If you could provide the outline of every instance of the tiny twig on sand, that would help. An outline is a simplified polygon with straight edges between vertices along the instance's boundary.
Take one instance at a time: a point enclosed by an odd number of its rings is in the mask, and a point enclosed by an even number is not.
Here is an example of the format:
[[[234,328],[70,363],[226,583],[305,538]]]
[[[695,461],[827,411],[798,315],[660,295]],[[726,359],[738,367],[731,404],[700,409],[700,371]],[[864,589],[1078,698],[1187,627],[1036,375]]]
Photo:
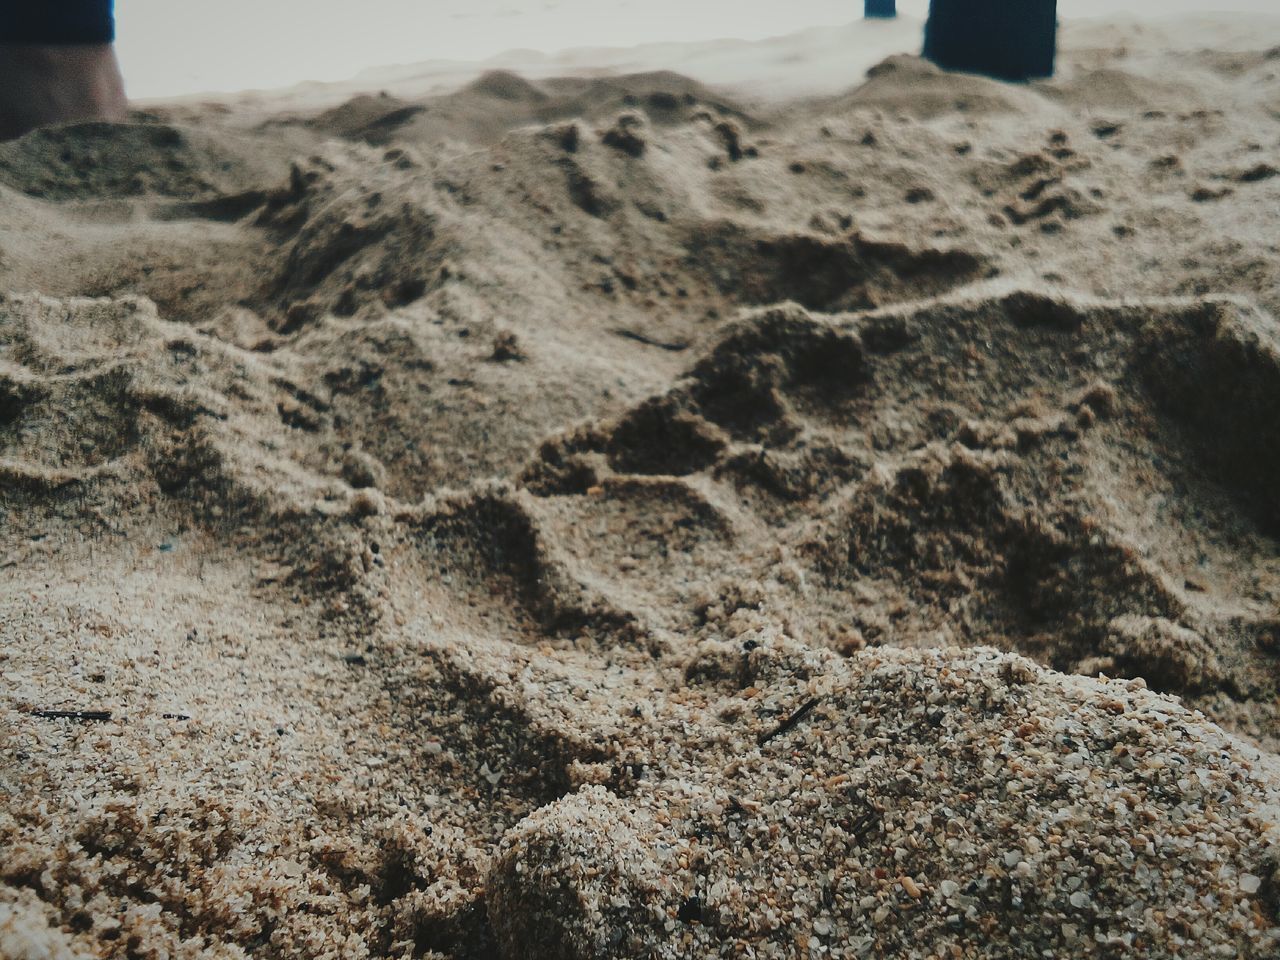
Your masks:
[[[786,733],[796,726],[801,720],[819,704],[819,698],[810,698],[774,728],[758,736],[758,745],[763,745],[776,737]]]
[[[684,341],[674,341],[668,342],[655,339],[635,331],[623,328],[615,328],[611,332],[620,337],[671,352],[681,352],[688,349],[690,344]]]
[[[43,719],[68,719],[83,722],[100,722],[109,721],[112,716],[111,711],[104,711],[84,710],[80,711],[50,710],[33,710],[29,712],[32,716]]]

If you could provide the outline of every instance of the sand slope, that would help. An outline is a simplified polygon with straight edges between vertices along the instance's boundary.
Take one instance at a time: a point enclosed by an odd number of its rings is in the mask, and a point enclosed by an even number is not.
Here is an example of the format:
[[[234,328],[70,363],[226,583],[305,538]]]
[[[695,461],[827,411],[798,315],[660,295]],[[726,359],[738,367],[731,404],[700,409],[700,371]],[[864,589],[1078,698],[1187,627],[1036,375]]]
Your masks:
[[[404,90],[263,117],[261,103],[151,108],[130,124],[43,132],[0,147],[0,690],[0,954],[9,957],[851,957],[1272,956],[1280,947],[1279,690],[1280,285],[1276,35],[1193,55],[1082,34],[1057,81],[1016,89],[893,56],[852,91],[766,108],[670,72],[546,80],[495,72],[426,99]]]

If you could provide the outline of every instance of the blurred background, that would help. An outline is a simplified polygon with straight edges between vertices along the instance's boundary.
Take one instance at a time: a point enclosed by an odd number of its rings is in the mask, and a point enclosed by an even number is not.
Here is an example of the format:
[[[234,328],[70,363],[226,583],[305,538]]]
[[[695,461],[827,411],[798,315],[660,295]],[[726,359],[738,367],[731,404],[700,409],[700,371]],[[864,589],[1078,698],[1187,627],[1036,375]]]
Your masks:
[[[483,0],[117,0],[120,50],[131,96],[144,98],[286,86],[308,80],[344,80],[366,68],[435,60],[481,60],[514,48],[551,52],[582,46],[623,46],[666,41],[702,41],[730,38],[756,40],[825,25],[846,25],[862,17],[863,0]],[[1275,0],[1062,0],[1058,11],[1063,18],[1123,15],[1153,18],[1204,11],[1278,13]],[[898,0],[900,15],[923,21],[929,0]],[[900,24],[894,42],[905,43],[913,33]],[[867,24],[867,31],[882,30],[885,25]]]

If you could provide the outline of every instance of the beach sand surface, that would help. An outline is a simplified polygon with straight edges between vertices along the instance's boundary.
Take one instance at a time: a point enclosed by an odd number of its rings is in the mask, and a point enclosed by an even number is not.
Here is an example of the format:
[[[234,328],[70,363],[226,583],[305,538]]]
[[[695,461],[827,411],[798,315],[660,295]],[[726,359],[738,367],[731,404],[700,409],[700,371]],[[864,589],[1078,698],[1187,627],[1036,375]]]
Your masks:
[[[1056,80],[1016,86],[938,72],[894,34],[845,76],[838,31],[767,42],[507,58],[499,64],[395,68],[342,85],[140,105],[131,122],[40,131],[0,147],[0,950],[4,958],[439,958],[1275,957],[1280,946],[1280,19],[1071,23]]]

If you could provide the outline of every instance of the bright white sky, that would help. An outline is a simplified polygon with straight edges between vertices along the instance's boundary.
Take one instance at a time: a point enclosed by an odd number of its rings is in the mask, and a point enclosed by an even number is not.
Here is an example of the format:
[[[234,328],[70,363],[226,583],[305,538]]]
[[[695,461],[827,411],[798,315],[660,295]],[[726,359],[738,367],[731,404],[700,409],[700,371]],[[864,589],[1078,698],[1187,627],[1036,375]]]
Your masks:
[[[861,15],[863,0],[117,0],[118,44],[131,96],[147,98],[197,92],[279,87],[306,80],[342,80],[368,67],[441,59],[479,60],[516,47],[552,52],[576,46],[626,46],[653,41],[767,38],[809,27],[850,23]],[[1276,13],[1278,0],[1059,0],[1059,13],[1066,17],[1125,13],[1152,17],[1210,9]],[[898,0],[899,11],[923,17],[929,0]]]

